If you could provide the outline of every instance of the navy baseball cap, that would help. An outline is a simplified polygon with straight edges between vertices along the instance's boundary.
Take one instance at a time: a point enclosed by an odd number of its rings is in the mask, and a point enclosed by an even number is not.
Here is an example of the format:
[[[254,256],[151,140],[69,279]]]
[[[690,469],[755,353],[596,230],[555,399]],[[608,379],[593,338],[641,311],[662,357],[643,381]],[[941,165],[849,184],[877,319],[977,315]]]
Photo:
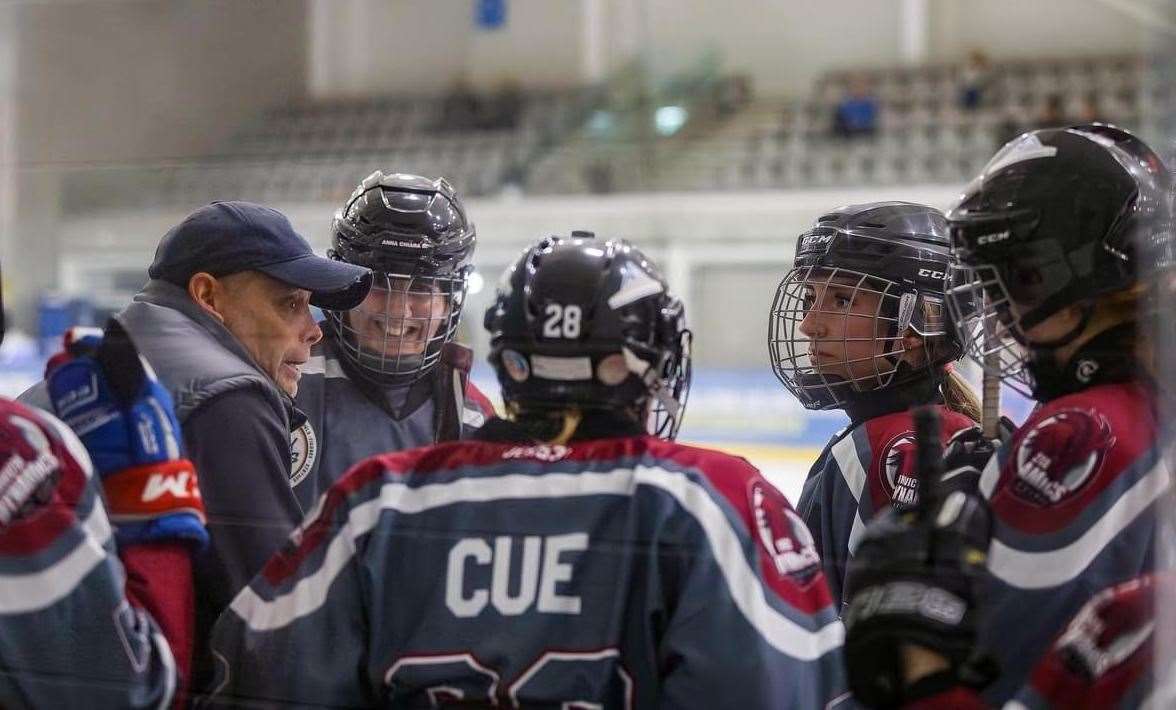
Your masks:
[[[164,280],[186,288],[191,276],[199,272],[206,272],[218,277],[248,270],[259,271],[292,286],[311,291],[311,304],[327,310],[347,310],[358,306],[367,295],[372,283],[370,269],[316,255],[306,240],[296,232],[285,215],[274,209],[243,201],[212,202],[195,210],[165,235],[157,247],[155,258],[148,271],[150,278]]]

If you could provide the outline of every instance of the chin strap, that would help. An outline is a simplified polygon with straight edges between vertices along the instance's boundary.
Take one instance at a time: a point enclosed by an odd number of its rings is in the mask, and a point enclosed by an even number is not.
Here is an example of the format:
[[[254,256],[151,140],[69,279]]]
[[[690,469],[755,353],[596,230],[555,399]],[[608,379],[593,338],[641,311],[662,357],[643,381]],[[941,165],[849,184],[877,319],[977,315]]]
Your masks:
[[[1065,364],[1059,364],[1054,356],[1056,349],[1039,352],[1035,350],[1028,364],[1028,368],[1034,383],[1032,394],[1039,401],[1043,402],[1102,383],[1125,381],[1142,376],[1141,367],[1137,362],[1133,347],[1137,337],[1137,323],[1129,322],[1114,326],[1098,334],[1073,354]]]
[[[561,412],[563,423],[560,432],[552,439],[546,442],[548,445],[565,445],[575,433],[579,426],[583,418],[583,413],[577,409],[571,409]]]

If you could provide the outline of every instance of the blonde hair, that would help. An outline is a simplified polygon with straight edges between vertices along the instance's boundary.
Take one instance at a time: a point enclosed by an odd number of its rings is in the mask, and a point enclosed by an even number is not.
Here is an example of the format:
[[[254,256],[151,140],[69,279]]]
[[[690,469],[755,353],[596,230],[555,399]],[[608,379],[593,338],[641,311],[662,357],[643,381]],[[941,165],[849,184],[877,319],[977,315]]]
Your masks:
[[[945,406],[952,410],[970,418],[974,421],[979,422],[982,416],[982,406],[979,396],[962,375],[953,366],[945,369],[945,376],[942,385]]]
[[[941,389],[946,407],[977,422],[982,419],[982,404],[979,396],[964,377],[954,368],[954,360],[942,366],[943,378]],[[945,349],[951,347],[948,335],[934,335],[923,339],[924,355],[928,363],[940,359]],[[946,329],[951,327],[950,323],[946,323],[942,304],[924,302],[924,313],[927,320],[931,322],[939,321]]]

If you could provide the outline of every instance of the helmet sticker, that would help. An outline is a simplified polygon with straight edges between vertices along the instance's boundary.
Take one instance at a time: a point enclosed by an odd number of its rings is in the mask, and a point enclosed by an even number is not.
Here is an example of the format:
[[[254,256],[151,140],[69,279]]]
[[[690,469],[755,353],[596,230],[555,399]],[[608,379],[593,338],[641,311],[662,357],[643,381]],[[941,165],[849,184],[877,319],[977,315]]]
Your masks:
[[[537,355],[531,355],[531,362],[532,368],[535,376],[543,379],[565,381],[574,381],[591,380],[593,376],[591,361],[590,357],[560,357]]]
[[[635,302],[643,298],[663,292],[665,287],[634,262],[626,262],[621,268],[621,282],[617,292],[608,298],[608,304],[610,308],[617,309]]]
[[[530,376],[530,367],[525,356],[513,350],[506,349],[502,351],[501,358],[504,368],[512,380],[520,383],[526,381]]]
[[[988,176],[1016,163],[1032,160],[1054,157],[1057,153],[1057,147],[1044,145],[1038,136],[1033,134],[1026,134],[1007,146],[993,158],[983,171],[983,175]]]
[[[630,373],[624,355],[614,354],[603,358],[597,366],[596,371],[596,376],[597,380],[606,385],[611,386],[619,385],[627,378]]]

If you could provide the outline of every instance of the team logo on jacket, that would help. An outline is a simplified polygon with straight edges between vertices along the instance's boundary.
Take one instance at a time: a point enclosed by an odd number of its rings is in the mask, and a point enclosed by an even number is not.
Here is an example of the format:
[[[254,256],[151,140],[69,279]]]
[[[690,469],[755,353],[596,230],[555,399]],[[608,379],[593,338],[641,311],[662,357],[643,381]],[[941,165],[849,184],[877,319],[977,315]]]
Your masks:
[[[308,420],[292,432],[290,449],[291,459],[290,486],[293,487],[299,484],[309,474],[312,469],[318,454],[317,436]]]
[[[778,574],[794,577],[804,584],[819,570],[819,559],[814,540],[803,520],[793,511],[781,493],[760,481],[753,481],[749,489],[749,496],[758,539]]]
[[[1051,414],[1035,424],[1021,440],[1014,453],[1015,477],[1012,483],[1012,491],[1019,497],[1038,506],[1053,505],[1074,494],[1097,474],[1109,449],[1114,445],[1115,439],[1105,418],[1095,412],[1078,409],[1068,409]]]
[[[914,507],[918,500],[918,489],[916,457],[917,449],[914,432],[905,432],[892,438],[883,450],[882,460],[883,488],[893,507],[902,510]]]

